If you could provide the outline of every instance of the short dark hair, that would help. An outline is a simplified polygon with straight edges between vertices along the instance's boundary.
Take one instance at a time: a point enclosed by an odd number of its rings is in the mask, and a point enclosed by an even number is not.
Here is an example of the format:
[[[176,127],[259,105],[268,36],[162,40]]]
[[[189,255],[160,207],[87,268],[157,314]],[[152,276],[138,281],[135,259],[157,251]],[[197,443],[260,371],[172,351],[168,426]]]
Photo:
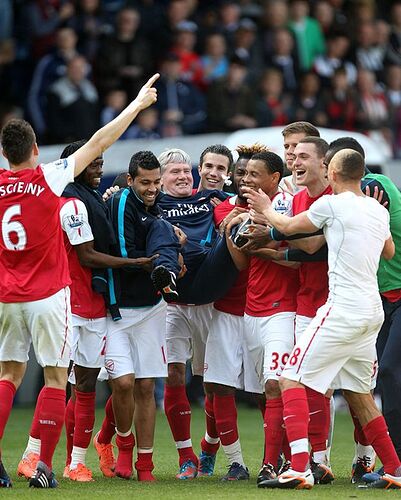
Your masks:
[[[61,159],[67,158],[80,149],[83,145],[87,143],[87,140],[81,140],[71,143],[64,148],[60,156]]]
[[[326,154],[329,147],[328,143],[323,139],[319,137],[313,136],[307,136],[299,141],[299,143],[307,143],[314,144],[319,158],[323,158]]]
[[[291,134],[305,133],[307,136],[320,137],[319,131],[314,125],[309,122],[303,121],[298,121],[288,124],[282,131],[283,138]]]
[[[238,154],[238,159],[237,161],[241,159],[248,159],[248,160],[254,155],[260,152],[267,151],[269,151],[268,150],[267,146],[257,142],[249,146],[247,145],[241,145],[237,146],[235,150]]]
[[[274,173],[278,172],[280,174],[279,181],[280,181],[283,175],[284,166],[283,161],[277,154],[270,151],[263,151],[253,155],[250,160],[259,160],[264,162],[266,166],[270,173]]]
[[[128,186],[127,177],[127,172],[123,172],[119,174],[118,174],[114,180],[112,184],[112,187],[118,186],[120,188],[125,188]]]
[[[160,163],[155,155],[150,151],[139,151],[132,156],[130,160],[128,172],[133,180],[138,174],[138,169],[141,168],[147,170],[161,169]]]
[[[339,151],[343,149],[351,149],[358,152],[365,159],[365,152],[363,148],[359,142],[352,137],[346,136],[336,139],[330,143],[329,148],[326,154],[326,163],[329,164],[334,155]]]
[[[208,146],[201,154],[199,162],[199,165],[202,166],[204,159],[204,158],[207,153],[211,153],[218,154],[225,156],[229,159],[228,172],[232,166],[233,162],[233,157],[231,152],[229,148],[224,145],[220,144],[216,144],[214,145]]]
[[[11,119],[6,123],[1,132],[1,136],[0,140],[5,155],[10,164],[15,165],[19,165],[29,159],[34,145],[36,141],[36,137],[32,126],[26,121],[22,119]]]
[[[342,157],[335,159],[335,163],[339,162],[338,163],[340,168],[336,170],[338,174],[345,181],[359,181],[365,174],[365,164],[363,156],[358,152],[351,149],[347,148],[341,150],[337,152]]]

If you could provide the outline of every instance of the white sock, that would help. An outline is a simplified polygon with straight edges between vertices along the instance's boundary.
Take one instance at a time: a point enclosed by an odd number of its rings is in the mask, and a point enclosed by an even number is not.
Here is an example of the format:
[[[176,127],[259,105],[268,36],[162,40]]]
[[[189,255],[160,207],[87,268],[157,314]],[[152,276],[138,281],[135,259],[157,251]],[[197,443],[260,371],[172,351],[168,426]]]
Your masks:
[[[25,450],[23,455],[24,459],[29,453],[35,453],[39,455],[40,454],[41,446],[41,440],[33,437],[29,436],[28,442]]]
[[[356,453],[358,458],[362,458],[365,456],[370,458],[372,462],[368,465],[371,466],[374,464],[376,458],[376,454],[372,446],[370,445],[365,446],[359,443],[357,443],[356,448]]]
[[[245,467],[244,461],[243,459],[241,447],[239,439],[233,443],[229,445],[222,445],[222,447],[224,451],[230,465],[235,462]]]
[[[333,440],[334,431],[335,411],[335,403],[333,395],[330,399],[330,423],[328,437],[327,449],[326,451],[328,464],[330,464],[331,448],[331,447]]]
[[[132,431],[131,432],[131,428],[129,431],[125,432],[124,433],[119,431],[116,426],[115,428],[116,434],[121,437],[126,437],[130,436]]]
[[[73,447],[71,457],[70,470],[76,469],[79,463],[85,465],[85,461],[86,457],[87,449],[74,446]]]
[[[313,462],[320,464],[328,465],[327,454],[327,450],[322,450],[324,451],[313,452]]]

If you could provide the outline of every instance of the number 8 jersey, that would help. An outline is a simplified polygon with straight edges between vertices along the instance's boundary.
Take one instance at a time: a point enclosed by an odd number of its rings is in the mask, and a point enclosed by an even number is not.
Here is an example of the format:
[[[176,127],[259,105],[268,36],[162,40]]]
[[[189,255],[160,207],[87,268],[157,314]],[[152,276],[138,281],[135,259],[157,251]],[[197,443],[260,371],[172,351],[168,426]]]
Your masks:
[[[44,165],[40,165],[34,169],[25,169],[14,171],[0,169],[0,218],[1,224],[0,247],[0,302],[29,302],[49,297],[70,284],[68,265],[59,214],[61,194],[68,183],[73,181],[74,171],[74,159],[68,158]]]

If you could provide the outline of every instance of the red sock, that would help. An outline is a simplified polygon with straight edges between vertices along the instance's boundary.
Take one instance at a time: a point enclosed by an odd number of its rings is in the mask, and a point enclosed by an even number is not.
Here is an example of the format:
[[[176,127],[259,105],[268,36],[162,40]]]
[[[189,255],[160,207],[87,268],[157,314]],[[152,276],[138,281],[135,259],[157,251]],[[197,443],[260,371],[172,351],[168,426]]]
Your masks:
[[[39,417],[41,446],[40,461],[44,462],[52,470],[52,458],[61,433],[64,422],[65,414],[65,407],[66,391],[64,390],[45,386],[42,398],[42,403]]]
[[[237,412],[235,400],[235,395],[220,396],[215,394],[213,403],[216,425],[222,445],[227,446],[236,442],[239,438],[237,423]]]
[[[135,440],[134,436],[131,432],[130,435],[124,437],[117,434],[116,440],[116,444],[118,448],[118,455],[116,463],[115,471],[118,476],[128,479],[131,477],[133,467],[132,463],[133,457],[133,449],[135,445]]]
[[[278,457],[282,449],[282,444],[285,431],[283,427],[283,406],[282,397],[271,399],[266,401],[266,408],[264,420],[265,448],[264,463],[267,464],[269,463],[273,465],[277,468],[278,464]]]
[[[362,429],[368,441],[373,447],[377,455],[383,464],[385,472],[391,475],[401,475],[401,464],[389,435],[387,426],[384,418],[382,415],[368,422]]]
[[[0,380],[0,440],[4,434],[4,430],[11,412],[14,397],[16,392],[16,388],[14,384],[7,380]]]
[[[69,465],[71,462],[71,457],[73,445],[74,432],[75,420],[74,416],[75,412],[75,399],[74,401],[71,396],[67,403],[65,413],[65,420],[66,442],[66,465]]]
[[[325,431],[328,430],[327,420],[326,405],[325,399],[327,399],[324,394],[319,393],[312,389],[306,387],[307,400],[309,408],[309,421],[308,434],[312,452],[324,451],[327,447],[327,440],[328,436]]]
[[[154,468],[153,459],[153,452],[143,452],[138,449],[137,457],[137,461],[135,463],[135,468],[137,471],[138,481],[154,481],[155,479],[151,472]]]
[[[111,441],[115,433],[115,426],[116,428],[114,413],[112,403],[112,396],[110,396],[106,403],[105,408],[105,417],[103,421],[101,429],[98,436],[98,442],[102,444],[107,444],[111,443]]]
[[[372,443],[368,442],[367,438],[357,417],[351,407],[349,409],[354,425],[354,439],[355,443],[358,443],[364,446],[368,446]]]
[[[302,472],[306,470],[309,466],[308,439],[309,409],[305,388],[294,388],[285,390],[282,394],[283,404],[284,404],[283,417],[285,423],[288,440],[291,447],[291,468],[296,471]]]
[[[220,441],[216,427],[216,423],[214,414],[213,401],[206,396],[205,397],[205,404],[204,408],[206,420],[206,433],[201,442],[201,448],[203,452],[213,455],[217,453],[220,443]]]
[[[34,438],[36,439],[40,439],[40,430],[39,417],[44,391],[44,387],[43,387],[40,392],[38,396],[32,421],[29,435]]]
[[[166,385],[164,395],[164,404],[166,416],[176,444],[179,455],[179,462],[180,466],[186,461],[190,460],[197,464],[198,460],[193,451],[190,433],[191,411],[190,405],[186,393],[185,385],[175,386],[170,386]]]
[[[96,393],[94,392],[86,393],[75,390],[75,396],[76,398],[74,416],[75,414],[75,423],[73,445],[82,448],[87,449],[90,443],[95,420],[95,403]]]

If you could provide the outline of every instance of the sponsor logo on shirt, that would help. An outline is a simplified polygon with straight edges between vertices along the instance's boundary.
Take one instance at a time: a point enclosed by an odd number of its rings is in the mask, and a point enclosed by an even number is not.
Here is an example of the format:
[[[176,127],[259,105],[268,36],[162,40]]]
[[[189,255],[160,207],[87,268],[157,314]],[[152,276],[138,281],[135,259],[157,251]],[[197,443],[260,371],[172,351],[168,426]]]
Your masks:
[[[195,205],[191,203],[178,203],[176,207],[171,209],[166,209],[165,212],[167,217],[188,216],[202,212],[210,212],[210,206],[206,203],[199,205]]]
[[[67,222],[70,228],[78,228],[82,226],[83,224],[83,215],[81,214],[76,214],[68,216]]]

